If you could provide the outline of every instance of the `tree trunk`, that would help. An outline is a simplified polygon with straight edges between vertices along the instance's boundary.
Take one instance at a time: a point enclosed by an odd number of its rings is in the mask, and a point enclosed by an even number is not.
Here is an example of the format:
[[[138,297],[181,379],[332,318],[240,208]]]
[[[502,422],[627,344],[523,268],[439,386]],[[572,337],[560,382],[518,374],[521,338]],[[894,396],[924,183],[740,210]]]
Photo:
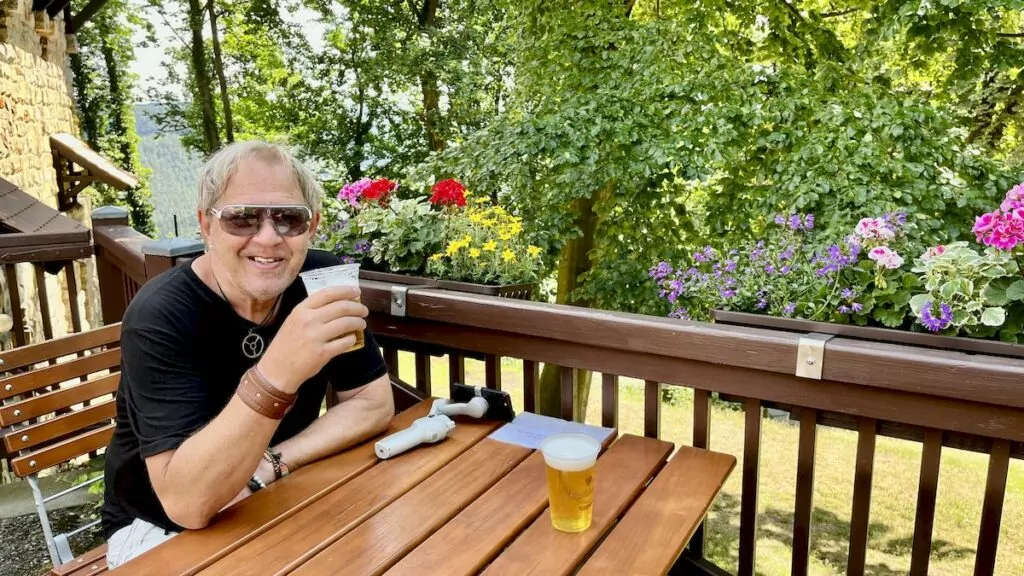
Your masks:
[[[234,142],[233,118],[224,68],[217,21],[217,17],[214,0],[207,0],[207,8],[209,16],[215,71],[217,76],[223,113],[226,142],[230,143]]]
[[[599,201],[610,193],[613,184],[609,184],[606,188],[596,193],[592,197],[579,199],[573,204],[577,214],[576,225],[583,234],[579,237],[571,239],[563,248],[559,260],[556,303],[587,307],[591,303],[573,296],[581,276],[592,268],[593,263],[590,259],[590,253],[595,243],[595,233],[598,222],[597,214],[594,209],[595,199]],[[560,367],[545,363],[540,379],[538,411],[543,415],[561,417],[561,386]],[[573,394],[574,400],[573,420],[582,422],[585,418],[591,382],[591,371],[576,368],[574,372]]]
[[[210,154],[220,148],[220,141],[214,109],[209,72],[206,61],[205,47],[202,33],[203,29],[204,16],[202,6],[198,0],[188,0],[188,20],[191,33],[191,62],[195,79],[202,116],[205,153]]]
[[[443,151],[446,147],[446,142],[439,128],[441,117],[439,105],[440,95],[437,74],[424,66],[420,74],[420,80],[423,102],[423,112],[422,119],[427,137],[428,145],[431,151]],[[418,14],[418,26],[421,34],[429,34],[434,26],[436,14],[440,0],[425,0]]]

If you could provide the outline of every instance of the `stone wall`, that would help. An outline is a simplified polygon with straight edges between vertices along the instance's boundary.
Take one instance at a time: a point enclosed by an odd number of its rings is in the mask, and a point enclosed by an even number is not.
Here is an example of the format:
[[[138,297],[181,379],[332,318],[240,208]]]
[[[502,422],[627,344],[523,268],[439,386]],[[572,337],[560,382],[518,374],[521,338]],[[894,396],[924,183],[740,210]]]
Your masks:
[[[48,205],[57,207],[57,184],[48,135],[58,132],[78,133],[72,96],[71,75],[67,60],[67,41],[62,14],[52,19],[43,12],[31,12],[32,0],[0,0],[0,175]],[[43,337],[34,269],[31,264],[18,264],[17,280],[31,342],[41,341]],[[90,260],[76,264],[79,289],[78,297],[85,327],[95,326],[100,318],[94,262]],[[56,276],[46,274],[47,293],[55,336],[67,333],[70,323],[66,278],[62,272]],[[89,226],[89,204],[85,195],[78,195],[83,207],[67,215]],[[0,285],[3,289],[0,313],[11,314],[9,294],[4,277],[0,273]]]

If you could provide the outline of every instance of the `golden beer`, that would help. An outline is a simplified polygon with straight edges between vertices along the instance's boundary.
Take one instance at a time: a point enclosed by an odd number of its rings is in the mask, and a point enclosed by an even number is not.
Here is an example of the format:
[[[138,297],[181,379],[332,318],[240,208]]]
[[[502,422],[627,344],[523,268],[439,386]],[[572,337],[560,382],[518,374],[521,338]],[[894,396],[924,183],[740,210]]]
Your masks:
[[[591,526],[595,483],[594,470],[600,445],[595,439],[579,434],[560,434],[549,437],[542,443],[541,450],[545,458],[550,514],[553,527],[557,530],[572,533],[584,531]]]

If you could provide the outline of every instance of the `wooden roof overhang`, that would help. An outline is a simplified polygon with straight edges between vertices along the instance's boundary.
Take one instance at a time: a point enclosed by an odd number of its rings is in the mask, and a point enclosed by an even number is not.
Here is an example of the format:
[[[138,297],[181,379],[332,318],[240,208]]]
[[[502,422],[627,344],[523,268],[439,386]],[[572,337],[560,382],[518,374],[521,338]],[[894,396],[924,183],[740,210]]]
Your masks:
[[[90,148],[82,141],[69,133],[58,133],[50,135],[50,144],[53,156],[53,164],[57,174],[58,192],[58,208],[63,212],[76,205],[78,193],[93,182],[101,182],[123,191],[136,187],[139,183],[135,176],[123,170]]]
[[[0,178],[0,264],[9,264],[25,262],[39,262],[62,261],[90,257],[93,253],[90,229],[41,202],[5,179]]]

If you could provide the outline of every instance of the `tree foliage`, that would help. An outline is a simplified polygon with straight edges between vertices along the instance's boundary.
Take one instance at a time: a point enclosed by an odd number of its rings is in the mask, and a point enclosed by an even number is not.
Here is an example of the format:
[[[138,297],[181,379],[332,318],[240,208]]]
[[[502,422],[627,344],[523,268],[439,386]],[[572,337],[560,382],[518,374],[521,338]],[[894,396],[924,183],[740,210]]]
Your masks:
[[[134,228],[148,235],[154,234],[149,172],[140,162],[138,149],[139,139],[135,126],[134,107],[132,95],[135,79],[129,70],[133,57],[132,33],[137,28],[146,26],[145,22],[132,12],[128,3],[123,0],[110,0],[97,18],[87,24],[77,34],[80,50],[72,55],[71,64],[74,74],[73,82],[83,136],[91,148],[100,152],[124,169],[136,175],[140,184],[134,189],[122,192],[102,184],[95,184],[90,187],[97,202],[122,206],[129,210],[129,221]]]

